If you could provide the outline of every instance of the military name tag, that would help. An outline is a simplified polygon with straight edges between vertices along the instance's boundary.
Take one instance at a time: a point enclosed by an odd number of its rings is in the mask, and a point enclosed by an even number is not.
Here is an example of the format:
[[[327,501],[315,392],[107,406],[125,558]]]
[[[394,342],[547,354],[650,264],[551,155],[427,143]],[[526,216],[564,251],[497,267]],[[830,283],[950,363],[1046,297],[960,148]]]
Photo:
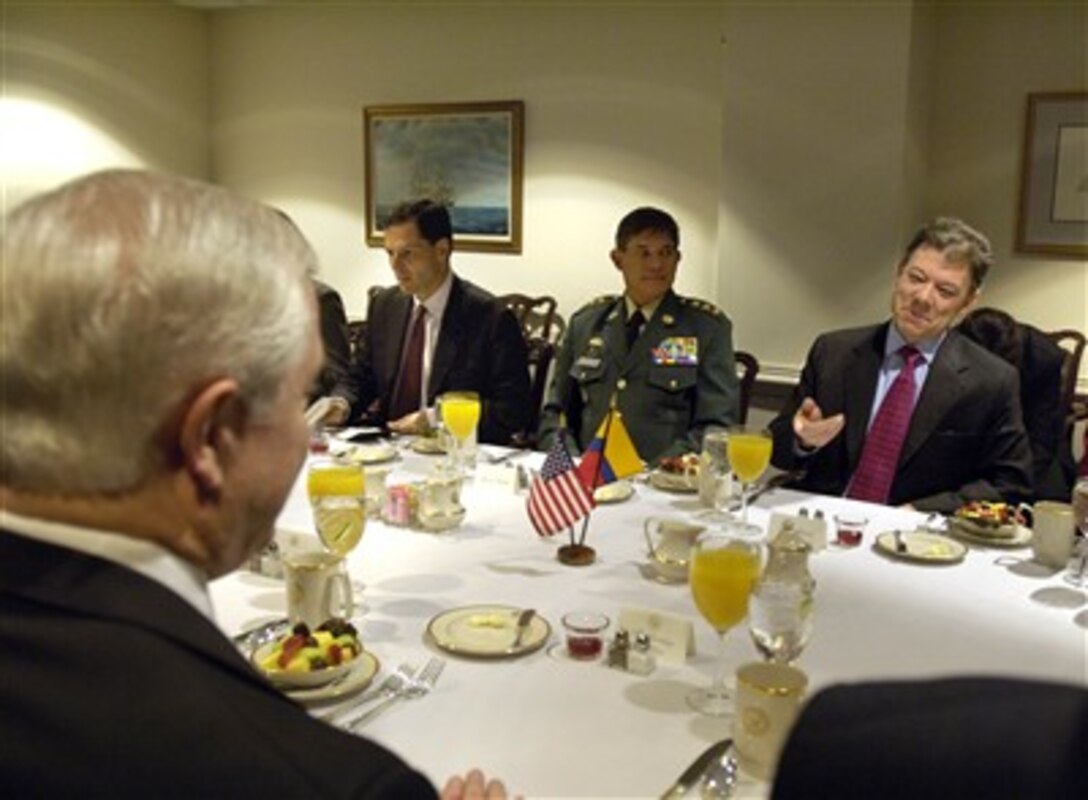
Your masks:
[[[601,365],[601,358],[590,356],[583,356],[576,360],[576,366],[589,369],[594,369]]]
[[[652,350],[653,363],[661,365],[693,366],[698,364],[698,342],[697,337],[668,337]]]

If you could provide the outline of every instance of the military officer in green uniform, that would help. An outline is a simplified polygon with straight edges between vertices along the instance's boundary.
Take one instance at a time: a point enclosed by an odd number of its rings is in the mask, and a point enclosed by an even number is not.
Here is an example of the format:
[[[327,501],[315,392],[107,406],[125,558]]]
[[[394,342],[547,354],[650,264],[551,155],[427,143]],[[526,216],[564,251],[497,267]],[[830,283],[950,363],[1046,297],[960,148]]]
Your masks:
[[[699,450],[706,426],[728,426],[738,419],[739,387],[735,367],[730,320],[711,303],[678,295],[671,290],[680,258],[678,225],[668,213],[654,208],[639,208],[626,215],[618,227],[612,261],[624,276],[625,294],[599,297],[573,314],[557,362],[540,423],[540,447],[549,448],[564,419],[572,437],[572,451],[582,451],[591,441],[614,398],[639,455],[649,464],[662,457]]]

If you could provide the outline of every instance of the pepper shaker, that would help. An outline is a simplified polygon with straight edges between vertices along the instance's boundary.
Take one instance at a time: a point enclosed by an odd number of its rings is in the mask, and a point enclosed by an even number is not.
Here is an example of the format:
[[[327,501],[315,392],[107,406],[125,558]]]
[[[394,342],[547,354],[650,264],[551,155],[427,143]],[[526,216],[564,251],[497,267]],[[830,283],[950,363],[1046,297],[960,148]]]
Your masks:
[[[628,670],[630,651],[630,644],[629,635],[626,629],[620,629],[617,630],[612,641],[609,646],[607,657],[607,666],[625,670]]]

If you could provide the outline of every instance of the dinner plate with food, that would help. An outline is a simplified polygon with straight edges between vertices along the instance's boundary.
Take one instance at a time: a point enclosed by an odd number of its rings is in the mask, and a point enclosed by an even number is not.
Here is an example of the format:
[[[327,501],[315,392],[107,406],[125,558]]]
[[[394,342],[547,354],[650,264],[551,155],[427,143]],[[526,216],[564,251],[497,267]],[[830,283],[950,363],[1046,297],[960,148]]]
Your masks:
[[[1022,507],[1001,502],[981,501],[972,501],[962,506],[949,518],[947,526],[949,534],[965,542],[998,548],[1018,548],[1028,546],[1031,540],[1031,531],[1023,525]]]
[[[331,618],[312,631],[303,623],[299,623],[284,635],[259,645],[252,652],[250,658],[255,667],[275,685],[291,697],[300,701],[330,699],[347,695],[365,688],[377,673],[380,665],[375,656],[364,649],[356,629],[349,621]]]
[[[413,440],[409,446],[412,451],[419,454],[428,455],[443,455],[447,453],[447,449],[444,444],[443,439],[438,429],[432,431],[418,436]]]
[[[967,548],[959,542],[938,534],[922,531],[903,532],[899,531],[888,531],[877,535],[875,547],[881,552],[890,557],[915,563],[928,564],[953,564],[962,561],[966,555]]]
[[[634,488],[630,481],[626,480],[619,480],[597,487],[594,491],[594,499],[597,504],[610,504],[619,503],[627,500],[634,495]]]
[[[343,450],[342,457],[356,464],[367,465],[379,464],[394,461],[397,457],[397,450],[393,444],[386,442],[375,442],[355,445]]]
[[[529,654],[541,648],[548,641],[551,631],[549,622],[538,614],[532,614],[523,629],[519,628],[519,619],[526,610],[513,606],[487,604],[458,607],[442,613],[433,618],[428,625],[427,632],[432,642],[441,649],[456,655],[484,658],[507,658]]]
[[[660,459],[657,467],[650,473],[649,480],[650,484],[656,488],[671,492],[684,493],[694,493],[698,491],[699,477],[699,454],[690,453],[678,456],[664,457]]]

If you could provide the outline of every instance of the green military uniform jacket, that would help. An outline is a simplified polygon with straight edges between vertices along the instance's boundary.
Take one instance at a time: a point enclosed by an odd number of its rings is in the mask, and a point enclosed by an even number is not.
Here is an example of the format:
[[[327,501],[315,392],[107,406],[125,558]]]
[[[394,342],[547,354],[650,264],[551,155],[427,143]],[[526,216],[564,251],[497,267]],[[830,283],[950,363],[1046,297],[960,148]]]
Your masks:
[[[604,296],[579,309],[572,317],[556,363],[540,425],[540,446],[545,449],[551,446],[564,414],[572,439],[572,450],[583,450],[593,438],[608,409],[613,395],[639,455],[649,464],[661,457],[699,450],[706,426],[727,426],[737,422],[739,393],[729,319],[719,309],[698,299],[683,297],[668,291],[628,353],[625,335],[625,309],[623,296]]]

